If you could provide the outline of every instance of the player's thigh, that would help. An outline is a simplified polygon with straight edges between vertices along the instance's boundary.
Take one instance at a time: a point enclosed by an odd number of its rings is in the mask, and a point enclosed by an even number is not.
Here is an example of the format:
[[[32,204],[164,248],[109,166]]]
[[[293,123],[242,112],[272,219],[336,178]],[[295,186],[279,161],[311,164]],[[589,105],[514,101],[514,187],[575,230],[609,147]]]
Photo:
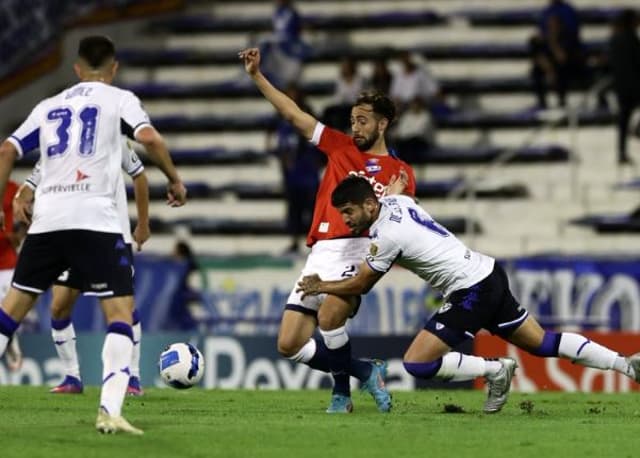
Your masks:
[[[528,316],[525,320],[515,331],[504,338],[513,344],[527,351],[532,352],[540,348],[544,338],[545,331],[536,320],[532,316]]]
[[[68,251],[68,259],[72,272],[78,272],[83,280],[82,290],[85,295],[94,296],[101,298],[123,296],[131,296],[133,292],[132,268],[131,259],[121,234],[79,230],[68,231],[69,238],[65,240]]]
[[[359,304],[359,298],[353,297],[346,297],[330,295],[326,295],[322,303],[318,312],[318,323],[321,330],[331,330],[345,325],[348,318],[354,315],[355,310]]]
[[[14,269],[0,269],[0,298],[4,298],[8,292],[11,286],[11,281],[14,273]]]
[[[55,283],[52,288],[51,317],[56,320],[69,319],[72,313],[75,302],[80,294],[80,290]]]
[[[315,315],[292,310],[285,310],[282,316],[278,335],[277,344],[279,353],[285,356],[294,356],[309,340],[313,336],[317,323]]]
[[[452,349],[444,341],[434,334],[428,331],[423,329],[416,336],[405,353],[403,360],[406,362],[431,362],[441,357]]]
[[[100,301],[107,325],[114,322],[122,322],[132,325],[132,314],[134,307],[134,303],[133,296],[117,296],[115,297],[101,298]]]

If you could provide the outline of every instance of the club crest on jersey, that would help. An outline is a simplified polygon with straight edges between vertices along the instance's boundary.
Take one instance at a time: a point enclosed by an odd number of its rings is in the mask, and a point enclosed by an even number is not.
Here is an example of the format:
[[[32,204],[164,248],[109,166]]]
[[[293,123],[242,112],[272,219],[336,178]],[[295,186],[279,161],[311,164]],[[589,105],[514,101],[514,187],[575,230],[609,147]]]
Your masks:
[[[371,245],[370,243],[370,248],[369,252],[371,256],[376,256],[376,255],[378,251],[378,246],[372,243]]]
[[[89,175],[84,174],[83,172],[78,169],[76,175],[76,182],[79,182],[85,179],[89,178]]]
[[[379,160],[376,158],[371,158],[373,159],[368,159],[365,164],[365,169],[368,173],[372,174],[376,174],[382,170],[382,166],[380,165],[379,164]]]

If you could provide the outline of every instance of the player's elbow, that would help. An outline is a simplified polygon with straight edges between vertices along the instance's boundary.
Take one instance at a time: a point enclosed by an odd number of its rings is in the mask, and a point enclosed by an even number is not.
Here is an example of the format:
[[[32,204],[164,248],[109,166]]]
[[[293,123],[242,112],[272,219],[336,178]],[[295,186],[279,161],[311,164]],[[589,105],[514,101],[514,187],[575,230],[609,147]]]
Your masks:
[[[0,161],[9,163],[13,164],[13,163],[17,156],[17,152],[15,146],[11,143],[5,140],[0,146]]]
[[[151,126],[146,126],[138,131],[135,136],[135,139],[146,148],[153,148],[164,144],[164,139],[156,129]]]

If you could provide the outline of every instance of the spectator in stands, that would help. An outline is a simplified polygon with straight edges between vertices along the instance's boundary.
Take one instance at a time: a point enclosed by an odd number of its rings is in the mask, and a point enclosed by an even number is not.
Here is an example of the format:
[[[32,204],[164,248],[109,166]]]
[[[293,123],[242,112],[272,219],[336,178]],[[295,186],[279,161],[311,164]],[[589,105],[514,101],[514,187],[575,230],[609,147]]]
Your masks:
[[[620,164],[630,163],[631,161],[627,153],[627,135],[631,116],[634,110],[640,106],[640,40],[635,32],[638,25],[638,17],[634,10],[628,9],[620,13],[614,21],[613,33],[609,42],[609,61],[613,79],[613,86],[618,102],[618,139],[617,144],[618,160]]]
[[[190,286],[190,277],[199,270],[197,260],[190,245],[185,240],[178,240],[175,244],[173,249],[172,258],[178,261],[186,263],[186,269],[174,296],[169,312],[170,319],[166,321],[171,324],[171,329],[179,329],[186,330],[195,328],[196,324],[189,310],[189,304],[195,302],[201,302],[201,293]]]
[[[569,84],[583,77],[585,68],[583,48],[580,37],[580,22],[578,14],[574,7],[564,0],[551,0],[548,6],[542,11],[537,34],[530,39],[530,51],[533,63],[531,73],[539,109],[547,108],[546,95],[547,87],[553,87],[557,93],[559,105],[563,107],[566,105],[566,96]]]
[[[396,147],[399,155],[404,161],[412,164],[422,162],[421,159],[434,145],[434,128],[431,114],[427,108],[426,104],[420,97],[416,97],[409,105],[407,109],[400,115],[395,130]]]
[[[358,98],[363,90],[364,82],[362,77],[358,72],[358,66],[356,60],[352,57],[346,57],[342,60],[338,78],[335,85],[334,93],[332,103],[325,108],[322,119],[327,125],[331,125],[345,132],[350,129],[349,120],[352,106]]]
[[[315,197],[319,184],[319,173],[323,163],[323,155],[295,129],[293,125],[281,118],[276,127],[277,141],[276,153],[280,162],[285,197],[287,204],[287,232],[292,240],[286,252],[291,253],[297,253],[299,249],[299,238],[305,235],[309,228],[312,220]],[[292,85],[286,89],[285,94],[293,100],[304,112],[313,113],[305,101],[302,93],[297,87]]]
[[[272,35],[261,41],[259,45],[263,59],[263,68],[275,85],[282,88],[295,83],[300,79],[303,62],[310,52],[310,47],[301,39],[301,30],[302,26],[301,19],[291,0],[276,0],[276,6],[272,17],[273,31]]]
[[[389,94],[391,84],[392,76],[387,66],[386,60],[381,57],[375,60],[372,73],[371,78],[369,85],[371,90],[384,94]]]
[[[412,56],[408,51],[402,51],[399,55],[399,59],[401,64],[401,68],[393,74],[389,94],[396,104],[400,112],[404,111],[416,98],[423,99],[429,107],[440,97],[440,88],[438,82],[430,73],[424,64],[418,63],[416,56]]]

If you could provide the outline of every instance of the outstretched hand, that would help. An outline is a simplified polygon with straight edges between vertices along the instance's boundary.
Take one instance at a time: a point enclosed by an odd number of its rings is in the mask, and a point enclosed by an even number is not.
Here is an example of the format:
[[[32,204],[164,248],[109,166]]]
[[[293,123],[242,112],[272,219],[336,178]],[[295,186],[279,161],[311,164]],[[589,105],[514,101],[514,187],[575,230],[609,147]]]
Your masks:
[[[408,174],[404,169],[400,169],[399,175],[392,175],[391,179],[390,179],[385,192],[385,195],[396,195],[403,194],[405,190],[409,184],[409,178]]]
[[[167,187],[167,205],[174,207],[180,207],[186,203],[187,190],[182,182],[178,181],[179,182],[169,183]]]
[[[298,282],[296,292],[302,292],[302,299],[308,296],[313,296],[317,295],[321,293],[320,289],[320,285],[322,281],[318,274],[311,275],[305,276]]]
[[[244,62],[245,70],[249,75],[254,75],[259,71],[260,61],[260,52],[258,48],[248,48],[238,53],[238,57]]]

